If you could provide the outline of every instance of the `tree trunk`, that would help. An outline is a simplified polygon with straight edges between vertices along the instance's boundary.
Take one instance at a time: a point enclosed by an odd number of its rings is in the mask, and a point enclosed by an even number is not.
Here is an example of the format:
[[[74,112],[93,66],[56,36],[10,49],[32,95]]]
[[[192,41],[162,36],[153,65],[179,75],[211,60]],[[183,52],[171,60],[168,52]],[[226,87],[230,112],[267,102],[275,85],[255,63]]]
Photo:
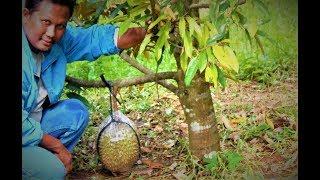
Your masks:
[[[220,144],[219,137],[213,104],[211,93],[209,88],[209,84],[203,79],[205,79],[203,74],[197,74],[192,81],[191,85],[188,88],[184,87],[184,92],[179,94],[179,99],[184,111],[188,125],[189,135],[189,146],[192,154],[197,157],[201,159],[204,155],[214,151],[220,151]]]

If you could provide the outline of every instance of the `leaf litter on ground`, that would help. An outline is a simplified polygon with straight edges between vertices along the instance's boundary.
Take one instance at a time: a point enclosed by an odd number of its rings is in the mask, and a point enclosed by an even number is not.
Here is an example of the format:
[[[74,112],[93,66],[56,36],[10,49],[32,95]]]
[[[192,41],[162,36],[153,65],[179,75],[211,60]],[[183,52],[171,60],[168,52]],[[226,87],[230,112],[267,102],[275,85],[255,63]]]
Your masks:
[[[219,124],[218,129],[221,134],[227,134],[226,138],[222,143],[222,152],[229,150],[237,150],[240,154],[239,158],[230,156],[234,159],[233,164],[240,164],[237,168],[231,163],[228,168],[235,171],[232,173],[225,173],[229,170],[225,170],[220,166],[221,174],[226,175],[226,178],[245,174],[248,168],[252,169],[266,177],[284,177],[297,174],[297,138],[295,138],[297,119],[286,114],[286,111],[279,112],[278,108],[287,107],[292,107],[297,108],[297,86],[284,83],[275,86],[271,86],[261,90],[255,83],[233,84],[231,81],[229,87],[224,91],[219,94],[212,94],[214,102],[219,108],[215,109]],[[211,176],[210,174],[198,170],[198,174],[192,174],[195,169],[192,164],[192,161],[188,161],[188,150],[185,145],[188,143],[188,127],[184,117],[182,108],[177,97],[171,93],[166,93],[157,98],[147,111],[131,111],[127,114],[137,125],[141,143],[141,150],[142,152],[140,162],[133,167],[130,178],[144,178],[187,179],[192,177]],[[75,154],[75,158],[84,158],[77,161],[78,164],[84,163],[86,154],[91,153],[95,153],[92,148],[88,149],[83,143],[90,143],[87,141],[81,141],[79,147],[86,150],[84,155],[79,149]],[[82,169],[77,169],[79,172],[85,170],[90,172],[90,168],[96,168],[99,173],[98,167],[103,168],[99,162],[96,167],[82,165]],[[244,139],[246,132],[248,140]],[[296,83],[295,80],[289,83]],[[224,167],[228,167],[226,163]]]

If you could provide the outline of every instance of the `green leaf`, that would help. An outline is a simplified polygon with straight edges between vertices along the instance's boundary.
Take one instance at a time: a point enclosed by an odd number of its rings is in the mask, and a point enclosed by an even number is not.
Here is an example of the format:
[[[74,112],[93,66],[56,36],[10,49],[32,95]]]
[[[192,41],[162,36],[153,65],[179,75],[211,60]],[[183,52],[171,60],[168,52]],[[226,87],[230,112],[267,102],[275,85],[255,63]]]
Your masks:
[[[180,61],[181,67],[184,72],[186,72],[186,71],[188,64],[188,58],[184,50],[183,48],[182,53],[180,57]]]
[[[216,29],[220,29],[220,27],[221,27],[224,22],[225,24],[225,18],[223,14],[222,14],[219,16],[218,17],[214,22],[214,26],[215,24]]]
[[[180,17],[179,22],[179,32],[181,37],[183,41],[183,44],[186,55],[191,58],[192,56],[193,47],[192,44],[192,40],[191,36],[186,30],[186,22],[184,18],[185,17]]]
[[[142,3],[149,2],[146,0],[127,0],[127,3],[132,7],[138,5]]]
[[[210,3],[209,10],[209,18],[211,22],[214,22],[215,18],[216,20],[216,15],[218,4],[216,3]]]
[[[92,18],[94,19],[94,23],[95,22],[97,21],[99,17],[103,12],[106,7],[108,0],[103,0],[105,1],[101,1],[98,3],[97,4],[96,8],[97,7],[96,11],[93,16]]]
[[[222,2],[221,0],[219,7],[219,11],[220,13],[224,13],[227,8],[230,7],[230,4],[228,0],[223,0]]]
[[[189,24],[189,31],[191,36],[192,36],[194,31],[194,26],[190,23],[191,19],[190,21],[191,17],[187,16],[186,19]]]
[[[243,25],[247,22],[247,18],[240,13],[241,12],[236,11],[235,13],[238,15],[239,19],[239,23]]]
[[[121,24],[119,28],[119,36],[120,36],[127,31],[128,28],[130,27],[132,20],[133,19],[129,18],[127,19],[123,22]]]
[[[265,14],[270,15],[270,13],[268,9],[268,8],[265,3],[260,0],[253,0],[253,2],[256,6],[257,4],[258,9],[264,13]]]
[[[252,138],[261,136],[262,134],[271,129],[271,128],[268,124],[264,123],[260,124],[258,126],[254,126],[244,132],[244,140],[250,139]]]
[[[218,81],[221,85],[223,90],[224,88],[225,90],[226,84],[226,79],[223,72],[222,71],[219,67],[217,67],[218,75]]]
[[[215,64],[216,59],[213,54],[212,49],[213,48],[207,48],[206,51],[208,59],[207,60],[213,64]]]
[[[257,22],[254,18],[248,25],[247,29],[251,38],[253,38],[255,35],[258,29]]]
[[[195,30],[195,31],[200,38],[202,33],[200,26],[197,24],[196,20],[189,16],[187,16],[187,18],[186,18],[188,23],[189,23],[190,34],[194,33],[191,31]]]
[[[121,10],[122,9],[128,7],[124,4],[119,4],[121,5],[117,5],[117,7],[112,11],[108,17],[109,18],[114,18],[118,15]]]
[[[263,25],[271,21],[271,19],[269,18],[265,19],[263,19],[260,21],[258,23],[259,26]]]
[[[161,15],[153,22],[148,26],[148,30],[152,29],[152,28],[162,20],[166,18],[167,17],[163,14]]]
[[[160,60],[162,52],[162,45],[161,47],[159,46],[155,46],[155,54],[154,52],[156,60],[156,61]]]
[[[224,38],[226,34],[227,33],[222,32],[224,33],[219,33],[214,35],[208,39],[207,44],[209,46],[216,44],[217,42],[218,41]]]
[[[105,23],[112,23],[121,22],[125,22],[127,19],[128,18],[127,15],[119,15],[115,17],[107,20]]]
[[[199,70],[201,74],[206,67],[207,65],[207,60],[206,51],[202,51],[203,52],[200,52],[199,59],[199,63],[198,67],[199,65]]]
[[[245,30],[245,34],[248,40],[249,40],[250,46],[251,48],[252,46],[252,40],[250,36],[249,32],[246,28]]]
[[[205,164],[205,168],[211,171],[218,167],[219,163],[217,154],[215,153],[209,158],[204,158],[204,161],[206,165]]]
[[[218,86],[217,80],[218,78],[218,73],[216,65],[211,65],[213,66],[208,66],[205,71],[205,80],[210,83],[213,83],[215,88],[216,87]]]
[[[74,92],[67,92],[66,95],[68,98],[73,99],[77,99],[81,101],[83,103],[88,107],[92,106],[91,105],[88,100],[84,97]]]
[[[264,48],[261,42],[259,37],[257,36],[254,37],[258,45],[261,50],[263,55],[265,55]]]
[[[197,71],[198,67],[198,62],[199,62],[196,58],[192,58],[188,65],[187,70],[185,76],[184,83],[185,81],[186,86],[189,86],[191,83],[191,81],[195,75]]]
[[[202,39],[201,37],[200,42],[198,39],[199,43],[199,47],[201,48],[204,48],[206,46],[206,42],[208,41],[210,34],[211,33],[208,26],[203,24],[201,26],[202,29],[201,34]]]
[[[239,70],[239,63],[237,57],[235,55],[234,51],[228,46],[224,46],[224,49],[226,53],[229,60],[231,69],[235,71],[237,74]]]
[[[224,47],[217,45],[215,45],[211,48],[213,48],[215,57],[217,58],[223,68],[227,68],[236,71],[234,72],[238,72],[239,68],[239,64],[237,59],[233,51],[230,47],[226,46],[222,46]]]
[[[159,60],[161,56],[162,50],[158,50],[162,48],[167,40],[169,36],[170,24],[171,26],[170,22],[167,22],[165,26],[162,28],[160,30],[158,34],[159,34],[159,37],[155,45],[155,56],[157,61]]]
[[[183,43],[185,50],[187,56],[191,58],[192,56],[193,48],[192,43],[192,39],[189,34],[190,33],[185,32],[185,36],[181,37],[183,38]]]
[[[243,158],[241,155],[236,152],[229,151],[225,153],[228,164],[227,166],[229,170],[234,171],[238,166]]]
[[[176,0],[176,3],[171,3],[172,10],[175,12],[179,12],[178,13],[179,16],[183,16],[185,14],[184,1],[185,0]]]
[[[180,17],[179,22],[179,32],[181,37],[184,38],[185,37],[186,25],[184,17]]]
[[[267,38],[271,43],[276,43],[276,41],[271,38],[268,34],[260,30],[258,30],[257,33],[257,35]]]
[[[147,34],[144,39],[139,48],[139,50],[138,54],[141,55],[145,49],[147,45],[151,40],[152,34]]]
[[[149,3],[144,3],[142,4],[141,4],[138,6],[130,10],[130,13],[129,11],[130,18],[134,18],[136,16],[141,14],[146,10],[149,5]]]
[[[211,34],[215,34],[218,33],[216,29],[213,24],[208,21],[206,21],[204,22],[206,26],[207,26],[210,31]]]

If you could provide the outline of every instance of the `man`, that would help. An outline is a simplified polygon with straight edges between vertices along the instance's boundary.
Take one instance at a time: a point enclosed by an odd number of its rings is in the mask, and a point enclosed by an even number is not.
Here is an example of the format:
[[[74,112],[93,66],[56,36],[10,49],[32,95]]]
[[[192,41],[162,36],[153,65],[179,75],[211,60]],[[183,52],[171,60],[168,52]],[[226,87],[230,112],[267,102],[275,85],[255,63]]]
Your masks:
[[[100,26],[94,25],[89,28],[77,28],[66,25],[71,16],[75,5],[75,0],[26,0],[22,19],[23,26],[22,37],[23,48],[22,49],[22,172],[23,179],[64,179],[66,173],[70,172],[72,168],[72,150],[80,138],[84,131],[89,119],[89,114],[86,107],[78,100],[74,99],[70,99],[59,101],[60,96],[63,88],[66,74],[66,64],[78,60],[87,60],[92,61],[103,55],[109,55],[118,53],[122,49],[126,49],[140,44],[147,32],[141,28],[130,28],[119,38],[117,34],[118,28],[111,25]]]

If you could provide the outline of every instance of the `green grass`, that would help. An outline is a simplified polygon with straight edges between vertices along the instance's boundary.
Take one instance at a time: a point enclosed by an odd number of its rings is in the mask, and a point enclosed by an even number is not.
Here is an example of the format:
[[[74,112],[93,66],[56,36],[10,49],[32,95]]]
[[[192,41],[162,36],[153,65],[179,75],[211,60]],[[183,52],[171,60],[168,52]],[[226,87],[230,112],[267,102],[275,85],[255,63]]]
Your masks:
[[[249,42],[244,33],[235,27],[230,31],[230,36],[233,41],[231,45],[235,50],[240,63],[240,70],[238,78],[242,80],[255,80],[261,83],[270,84],[274,84],[297,72],[298,38],[298,26],[297,5],[297,1],[291,0],[275,1],[270,0],[265,1],[269,8],[271,21],[259,27],[259,29],[267,33],[269,37],[274,40],[272,42],[265,38],[261,38],[261,41],[264,47],[266,53],[264,57],[256,43],[253,42],[253,46],[251,47]],[[247,17],[258,16],[263,17],[263,14],[256,9],[252,12],[248,7],[250,5],[246,4],[241,8],[241,12]]]

